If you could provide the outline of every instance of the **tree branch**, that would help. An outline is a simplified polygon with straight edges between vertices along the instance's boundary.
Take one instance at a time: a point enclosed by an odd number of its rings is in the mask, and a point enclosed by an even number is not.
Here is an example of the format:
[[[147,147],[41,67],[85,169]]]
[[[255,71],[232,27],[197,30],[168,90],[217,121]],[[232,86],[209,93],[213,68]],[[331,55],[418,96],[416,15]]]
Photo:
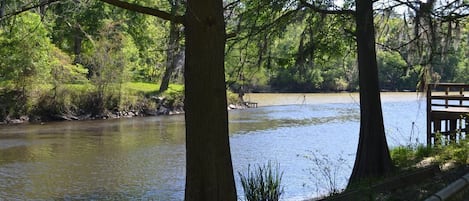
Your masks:
[[[24,12],[26,12],[33,9],[43,6],[51,4],[57,2],[62,1],[60,0],[45,0],[47,1],[42,1],[38,4],[25,7],[24,7],[19,10],[15,11],[11,13],[5,14],[4,16],[0,17],[0,21],[4,21],[3,20],[13,16],[18,15]]]
[[[412,1],[400,0],[394,0],[394,1],[399,3],[396,5],[400,6],[402,5],[406,6],[416,12],[417,10],[418,12],[418,8],[413,4],[416,4],[416,1]]]
[[[350,15],[354,16],[355,15],[355,11],[351,10],[329,10],[320,8],[314,5],[307,2],[305,1],[307,0],[300,0],[300,4],[314,11],[315,12],[326,14],[337,14],[346,15]]]
[[[126,2],[119,0],[100,0],[102,1],[115,6],[128,10],[144,14],[155,16],[159,18],[180,24],[183,24],[183,16],[174,15],[176,16],[174,16],[167,12],[159,10],[159,9],[147,7],[136,4]]]

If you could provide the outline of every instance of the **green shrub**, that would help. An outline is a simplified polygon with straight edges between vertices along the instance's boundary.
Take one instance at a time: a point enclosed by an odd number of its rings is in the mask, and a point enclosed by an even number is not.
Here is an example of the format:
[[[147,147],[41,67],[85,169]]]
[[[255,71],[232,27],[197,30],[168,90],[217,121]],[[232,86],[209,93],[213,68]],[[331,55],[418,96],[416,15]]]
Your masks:
[[[179,107],[182,107],[184,104],[184,88],[179,86],[171,85],[170,85],[168,89],[162,94],[160,95],[164,97],[164,103],[162,103],[164,106],[172,109]]]
[[[416,159],[422,159],[426,157],[428,157],[434,154],[435,152],[435,150],[431,147],[420,144],[416,147],[415,151],[415,155]]]
[[[281,182],[283,174],[279,172],[279,164],[277,164],[275,168],[272,165],[270,160],[267,165],[259,166],[251,171],[250,164],[248,168],[246,175],[241,174],[243,173],[238,172],[244,192],[245,198],[248,201],[278,201],[283,193],[283,187],[281,186]]]
[[[29,109],[28,98],[22,91],[13,89],[2,89],[0,92],[0,121],[4,121],[7,117],[10,118],[17,118],[22,115],[25,115]]]
[[[458,141],[460,142],[453,142],[450,144],[441,148],[438,152],[437,159],[442,162],[450,161],[454,161],[460,164],[467,164],[469,156],[469,146],[468,141],[469,140],[466,139],[462,140]]]
[[[406,167],[413,165],[415,157],[413,148],[410,146],[400,146],[392,149],[391,148],[390,154],[393,161],[396,166],[401,168]]]
[[[233,104],[237,105],[238,104],[242,104],[241,100],[240,99],[238,94],[230,91],[228,89],[227,94],[227,104]]]

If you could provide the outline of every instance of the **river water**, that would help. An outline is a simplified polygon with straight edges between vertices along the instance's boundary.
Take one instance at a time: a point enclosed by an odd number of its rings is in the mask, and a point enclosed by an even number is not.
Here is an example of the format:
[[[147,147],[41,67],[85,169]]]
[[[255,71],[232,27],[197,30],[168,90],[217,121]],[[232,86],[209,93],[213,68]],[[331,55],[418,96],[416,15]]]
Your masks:
[[[0,200],[163,200],[183,200],[185,172],[184,117],[180,115],[95,121],[55,122],[38,125],[16,125],[0,127]],[[238,194],[243,197],[237,172],[246,172],[249,165],[265,164],[269,161],[278,164],[283,172],[284,200],[300,200],[322,194],[332,187],[343,188],[352,168],[358,141],[359,119],[358,95],[353,93],[338,93],[334,94],[246,94],[247,100],[259,103],[260,108],[229,111],[230,141]],[[382,93],[383,112],[388,144],[393,146],[425,142],[425,100],[414,93]]]

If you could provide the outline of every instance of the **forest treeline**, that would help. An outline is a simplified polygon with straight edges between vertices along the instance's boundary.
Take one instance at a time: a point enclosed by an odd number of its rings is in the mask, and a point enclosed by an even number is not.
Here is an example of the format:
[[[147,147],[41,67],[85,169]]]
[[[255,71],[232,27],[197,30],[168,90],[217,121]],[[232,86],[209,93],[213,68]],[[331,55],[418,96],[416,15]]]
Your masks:
[[[0,121],[32,114],[44,120],[90,117],[99,117],[107,113],[120,114],[124,111],[136,113],[156,109],[163,103],[159,97],[168,97],[164,104],[169,107],[182,105],[182,88],[179,84],[168,88],[169,83],[182,84],[184,68],[184,29],[182,25],[118,8],[99,1],[59,1],[22,12],[14,13],[37,2],[29,0],[8,1],[0,0]],[[225,57],[226,88],[234,92],[297,92],[358,91],[358,76],[354,18],[346,15],[327,15],[303,9],[280,9],[274,5],[264,5],[257,1],[252,1],[241,4],[237,1],[225,1],[225,14],[227,37]],[[380,86],[382,90],[416,90],[421,81],[458,82],[467,82],[469,69],[469,24],[467,19],[430,21],[412,21],[412,13],[389,11],[375,11],[376,42]],[[179,0],[139,1],[141,5],[151,5],[169,11],[174,15],[184,13],[184,2]],[[416,36],[417,23],[431,23],[431,37]],[[144,89],[145,83],[154,83],[154,89]]]

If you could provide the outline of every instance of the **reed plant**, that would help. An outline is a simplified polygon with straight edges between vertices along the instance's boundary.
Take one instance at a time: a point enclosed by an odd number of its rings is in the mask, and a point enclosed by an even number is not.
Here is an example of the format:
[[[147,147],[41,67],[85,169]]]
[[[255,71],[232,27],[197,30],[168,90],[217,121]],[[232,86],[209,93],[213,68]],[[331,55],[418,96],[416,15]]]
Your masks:
[[[266,164],[261,166],[259,164],[256,168],[252,169],[250,164],[246,174],[242,174],[241,172],[238,172],[244,192],[245,200],[250,201],[278,201],[283,193],[284,191],[283,187],[281,184],[283,173],[284,172],[280,172],[280,165],[277,163],[274,167],[271,162],[270,161]]]

